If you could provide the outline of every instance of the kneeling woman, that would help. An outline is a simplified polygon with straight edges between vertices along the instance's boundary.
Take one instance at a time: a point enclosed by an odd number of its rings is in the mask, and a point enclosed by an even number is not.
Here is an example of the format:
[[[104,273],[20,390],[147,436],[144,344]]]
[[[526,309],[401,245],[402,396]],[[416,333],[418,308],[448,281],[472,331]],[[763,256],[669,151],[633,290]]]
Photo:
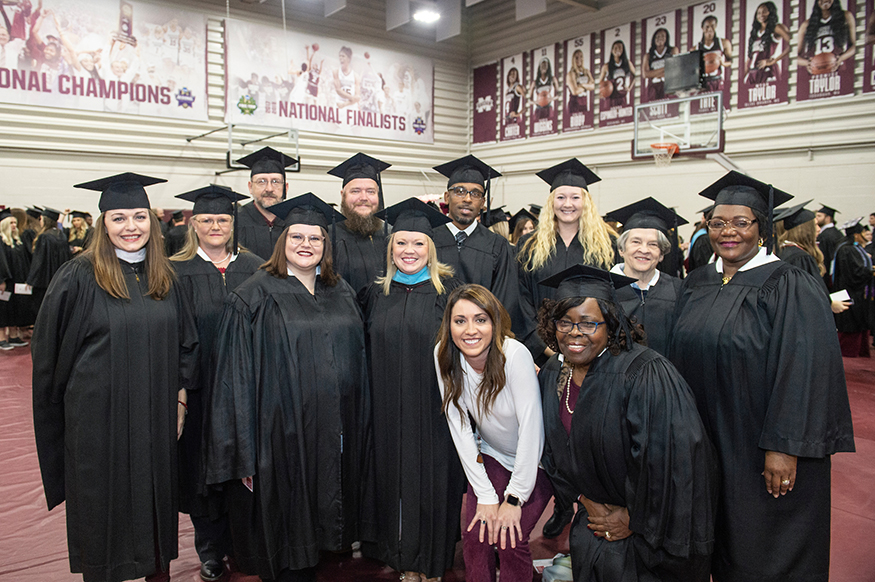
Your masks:
[[[217,371],[206,419],[206,484],[227,483],[229,523],[236,561],[242,572],[259,575],[264,580],[314,580],[320,550],[338,551],[348,549],[359,536],[357,529],[364,446],[370,413],[363,324],[353,289],[333,271],[327,225],[344,218],[311,193],[271,206],[271,211],[288,225],[276,244],[270,260],[228,296],[217,333],[216,350]]]
[[[533,359],[525,346],[513,338],[509,315],[494,295],[480,285],[466,285],[450,293],[435,349],[435,362],[443,399],[443,409],[457,450],[469,481],[463,546],[467,580],[477,582],[495,580],[496,562],[492,545],[497,544],[501,567],[501,579],[505,582],[532,581],[533,575],[529,536],[553,493],[546,474],[539,466],[545,440],[538,383]]]
[[[614,298],[614,290],[634,280],[579,264],[540,283],[557,289],[555,300],[546,301],[539,313],[539,333],[551,349],[558,351],[540,371],[546,441],[543,461],[559,502],[569,506],[575,500],[582,504],[573,521],[570,542],[575,582],[602,580],[637,580],[708,581],[709,557],[713,547],[713,529],[717,487],[716,462],[689,386],[666,358],[639,343],[644,339],[640,326],[633,326]]]

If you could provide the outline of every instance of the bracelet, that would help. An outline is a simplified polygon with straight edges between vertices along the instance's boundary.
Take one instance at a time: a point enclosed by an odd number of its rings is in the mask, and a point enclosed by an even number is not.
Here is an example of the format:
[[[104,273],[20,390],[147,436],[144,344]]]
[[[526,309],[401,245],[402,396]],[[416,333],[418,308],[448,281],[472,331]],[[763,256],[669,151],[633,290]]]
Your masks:
[[[188,407],[186,403],[181,401],[182,400],[178,400],[178,404],[180,404],[184,407],[185,411],[185,415],[189,414],[188,413]]]

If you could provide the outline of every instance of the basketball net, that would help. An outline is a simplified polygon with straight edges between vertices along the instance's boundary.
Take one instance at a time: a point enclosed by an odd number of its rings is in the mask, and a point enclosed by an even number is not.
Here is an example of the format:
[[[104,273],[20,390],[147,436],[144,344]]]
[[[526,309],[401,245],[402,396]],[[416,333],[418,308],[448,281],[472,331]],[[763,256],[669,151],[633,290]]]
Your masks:
[[[676,143],[665,142],[667,143],[655,143],[650,145],[652,150],[656,167],[663,168],[670,166],[672,157],[676,153],[678,152],[679,148]]]

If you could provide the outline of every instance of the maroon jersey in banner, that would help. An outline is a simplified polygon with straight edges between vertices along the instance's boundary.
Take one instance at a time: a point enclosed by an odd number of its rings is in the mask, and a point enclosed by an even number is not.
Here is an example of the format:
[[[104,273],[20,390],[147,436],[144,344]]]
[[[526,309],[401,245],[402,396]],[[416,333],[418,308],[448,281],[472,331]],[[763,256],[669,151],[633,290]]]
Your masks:
[[[568,103],[568,111],[571,113],[583,113],[588,111],[588,97],[589,93],[585,93],[584,95],[570,95]],[[582,72],[578,72],[575,76],[575,80],[578,86],[581,86],[589,82],[589,77]]]
[[[663,76],[648,79],[648,102],[665,99],[664,78]],[[663,70],[665,66],[665,60],[668,55],[669,47],[665,47],[660,54],[655,50],[651,49],[648,60],[651,71]]]
[[[613,91],[606,101],[609,107],[620,106],[626,105],[628,89],[630,80],[629,74],[622,67],[617,67],[613,72],[609,79],[613,86]]]
[[[725,59],[723,48],[722,41],[719,37],[715,37],[711,44],[705,45],[701,40],[698,44],[698,48],[702,56],[703,60],[707,60],[708,55],[713,55],[720,64],[716,69],[710,72],[706,68],[703,72],[704,84],[704,92],[713,92],[721,90],[724,77],[724,68],[722,64]]]
[[[748,75],[748,83],[753,84],[766,82],[771,79],[779,80],[780,70],[776,64],[772,66],[767,66],[762,69],[758,68],[758,63],[766,61],[773,58],[778,54],[782,39],[774,34],[769,38],[764,31],[759,31],[751,46],[751,69]]]

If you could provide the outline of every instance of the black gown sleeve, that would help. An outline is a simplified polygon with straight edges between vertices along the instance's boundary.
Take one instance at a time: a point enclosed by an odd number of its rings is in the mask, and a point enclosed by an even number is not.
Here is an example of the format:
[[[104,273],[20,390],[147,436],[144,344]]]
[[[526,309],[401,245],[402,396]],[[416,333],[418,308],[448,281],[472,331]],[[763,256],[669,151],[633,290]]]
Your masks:
[[[199,386],[198,370],[199,350],[199,345],[195,312],[189,296],[178,283],[174,283],[174,294],[177,305],[177,317],[180,351],[178,376],[180,389],[193,390]]]

